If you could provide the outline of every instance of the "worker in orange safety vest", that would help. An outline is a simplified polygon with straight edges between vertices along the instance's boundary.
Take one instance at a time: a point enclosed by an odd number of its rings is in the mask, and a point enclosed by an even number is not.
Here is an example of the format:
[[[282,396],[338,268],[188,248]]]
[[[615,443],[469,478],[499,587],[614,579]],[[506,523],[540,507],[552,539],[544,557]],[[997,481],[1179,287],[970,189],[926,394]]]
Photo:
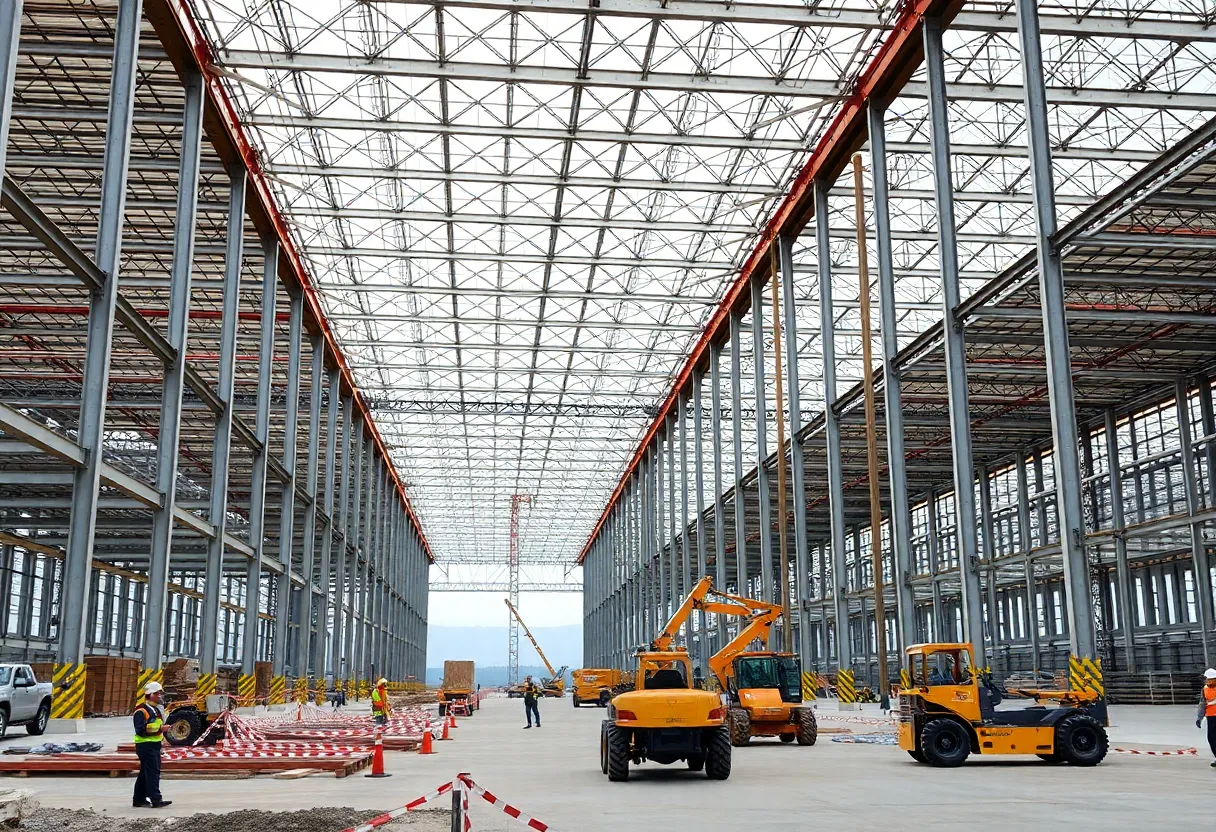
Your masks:
[[[1214,758],[1216,757],[1216,669],[1209,668],[1204,674],[1205,683],[1202,689],[1195,727],[1199,728],[1206,717],[1207,722],[1207,739]],[[1210,765],[1216,769],[1216,759]]]

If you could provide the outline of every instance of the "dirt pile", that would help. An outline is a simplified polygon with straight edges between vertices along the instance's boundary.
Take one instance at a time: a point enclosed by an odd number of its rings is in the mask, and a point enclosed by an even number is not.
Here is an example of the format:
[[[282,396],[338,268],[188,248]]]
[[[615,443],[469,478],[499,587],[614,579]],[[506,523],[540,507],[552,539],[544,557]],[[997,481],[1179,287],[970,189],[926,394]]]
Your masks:
[[[198,814],[186,817],[153,816],[134,818],[115,817],[88,810],[42,809],[22,822],[18,829],[28,832],[232,832],[236,830],[256,830],[260,832],[338,832],[376,816],[379,812],[327,807],[289,812],[270,812],[246,810],[223,814]],[[450,829],[450,813],[442,810],[430,810],[411,813],[382,828],[390,830],[409,829],[419,832],[439,832]]]

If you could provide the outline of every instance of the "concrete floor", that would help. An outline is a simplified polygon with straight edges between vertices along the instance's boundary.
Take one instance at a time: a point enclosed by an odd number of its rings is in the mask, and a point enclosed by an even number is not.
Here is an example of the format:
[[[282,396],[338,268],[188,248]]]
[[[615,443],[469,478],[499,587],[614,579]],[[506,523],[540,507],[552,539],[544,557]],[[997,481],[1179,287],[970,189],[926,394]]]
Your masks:
[[[1154,758],[1113,753],[1096,769],[1052,767],[1031,758],[973,759],[962,769],[938,770],[916,764],[898,748],[834,743],[825,735],[813,749],[763,742],[735,751],[731,779],[717,783],[677,766],[646,765],[634,769],[628,783],[609,783],[599,770],[598,741],[602,709],[572,707],[569,699],[542,701],[543,728],[523,732],[523,705],[517,700],[489,699],[477,716],[462,720],[452,742],[438,743],[436,756],[389,752],[386,767],[396,776],[386,780],[316,776],[302,780],[166,781],[164,790],[173,814],[330,806],[388,810],[427,792],[462,770],[490,790],[557,829],[668,831],[688,819],[702,830],[791,829],[814,825],[899,825],[907,829],[1023,829],[1120,830],[1171,824],[1211,830],[1216,812],[1216,776],[1190,708],[1112,708],[1112,744],[1147,749],[1201,746],[1200,756]],[[8,783],[36,790],[43,805],[104,810],[119,816],[141,816],[128,805],[132,779],[38,777]],[[129,720],[90,720],[88,738],[110,744],[127,739]],[[474,803],[474,829],[511,829],[504,816]],[[835,703],[823,703],[821,726],[850,725],[829,719]],[[17,728],[3,746],[27,742]],[[868,706],[865,716],[878,716],[875,706]]]

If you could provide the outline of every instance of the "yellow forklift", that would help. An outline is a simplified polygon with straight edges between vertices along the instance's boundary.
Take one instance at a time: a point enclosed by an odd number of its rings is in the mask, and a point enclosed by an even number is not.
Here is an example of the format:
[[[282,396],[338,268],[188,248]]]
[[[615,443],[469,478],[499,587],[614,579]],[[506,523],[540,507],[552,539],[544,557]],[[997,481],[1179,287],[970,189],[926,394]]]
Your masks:
[[[899,689],[898,744],[917,761],[936,767],[960,767],[972,753],[988,755],[1033,754],[1050,763],[1092,766],[1101,762],[1110,747],[1105,727],[1109,724],[1106,702],[1096,692],[1029,689],[1004,689],[975,667],[972,645],[963,643],[939,643],[908,646],[905,667],[912,686]],[[1025,708],[996,709],[1007,696],[1034,700],[1036,704]],[[1055,702],[1051,708],[1038,702]]]

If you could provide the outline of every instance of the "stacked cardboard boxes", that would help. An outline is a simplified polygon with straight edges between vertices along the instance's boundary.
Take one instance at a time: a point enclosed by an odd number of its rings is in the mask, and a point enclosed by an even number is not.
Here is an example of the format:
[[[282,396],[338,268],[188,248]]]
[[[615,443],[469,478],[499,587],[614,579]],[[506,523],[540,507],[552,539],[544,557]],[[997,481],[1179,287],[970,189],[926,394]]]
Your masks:
[[[87,656],[85,660],[87,675],[85,688],[84,709],[86,716],[124,715],[131,712],[138,683],[140,665],[139,660],[104,656]]]

